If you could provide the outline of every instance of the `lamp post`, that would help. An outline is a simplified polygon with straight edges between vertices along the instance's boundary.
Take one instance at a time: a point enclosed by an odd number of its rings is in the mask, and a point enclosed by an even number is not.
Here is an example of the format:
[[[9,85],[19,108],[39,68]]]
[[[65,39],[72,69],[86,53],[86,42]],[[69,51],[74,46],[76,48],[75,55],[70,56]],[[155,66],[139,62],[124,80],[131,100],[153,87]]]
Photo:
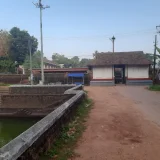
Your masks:
[[[113,37],[109,39],[112,41],[113,47],[113,54],[114,52],[114,43],[116,38],[113,36]]]

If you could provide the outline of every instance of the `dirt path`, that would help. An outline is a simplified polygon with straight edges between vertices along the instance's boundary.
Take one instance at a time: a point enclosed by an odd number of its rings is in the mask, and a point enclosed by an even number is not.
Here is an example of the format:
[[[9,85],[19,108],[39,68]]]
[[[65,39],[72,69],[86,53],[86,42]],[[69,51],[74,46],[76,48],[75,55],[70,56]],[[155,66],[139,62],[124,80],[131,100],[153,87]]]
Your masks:
[[[114,87],[86,87],[85,89],[89,92],[89,96],[94,100],[94,106],[86,123],[87,128],[77,145],[76,152],[79,156],[73,159],[75,160],[160,160],[160,129],[158,126],[147,119],[145,117],[140,110],[135,107],[135,101],[127,97],[122,94]]]
[[[149,90],[144,87],[136,86],[116,86],[117,93],[118,92],[122,94],[120,95],[122,95],[129,98],[130,100],[131,98],[133,102],[135,107],[143,112],[147,117],[147,118],[160,126],[160,92],[149,91]]]

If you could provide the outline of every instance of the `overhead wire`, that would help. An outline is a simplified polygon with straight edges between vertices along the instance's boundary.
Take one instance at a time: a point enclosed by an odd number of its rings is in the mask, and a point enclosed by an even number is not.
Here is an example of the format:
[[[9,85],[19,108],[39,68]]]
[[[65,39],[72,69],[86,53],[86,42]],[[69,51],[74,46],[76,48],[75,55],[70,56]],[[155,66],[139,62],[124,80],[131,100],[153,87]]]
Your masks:
[[[94,38],[98,39],[96,38],[100,39],[109,38],[114,35],[117,37],[121,37],[130,36],[146,34],[152,34],[156,31],[154,29],[150,29],[148,30],[142,30],[133,32],[123,33],[108,34],[104,35],[98,35],[82,36],[77,36],[73,37],[75,36],[71,37],[73,36],[69,37],[52,37],[54,36],[48,37],[47,36],[43,38],[46,40],[70,40],[74,39],[73,40],[77,39],[77,40],[92,39],[96,39]]]
[[[73,40],[77,39],[81,40],[82,38],[82,40],[87,39],[93,39],[97,38],[95,39],[99,38],[101,39],[105,38],[109,38],[114,35],[114,36],[119,37],[132,36],[136,35],[145,34],[155,33],[157,32],[153,29],[148,29],[146,30],[141,30],[133,32],[121,33],[108,34],[100,35],[94,35],[82,36],[78,36],[62,37],[46,36],[42,37],[46,40],[68,40],[75,39]],[[24,37],[18,37],[16,38],[11,38],[19,41],[22,40],[20,39],[24,40]],[[27,38],[26,36],[25,40],[29,40],[28,36]],[[40,37],[37,37],[37,39],[40,39]],[[34,37],[36,38],[35,35]]]
[[[114,35],[117,37],[119,37],[123,38],[121,37],[132,36],[146,34],[152,34],[156,33],[155,29],[148,29],[146,30],[141,30],[133,32],[121,33],[116,33],[111,35],[111,34],[102,35],[98,35],[82,36],[77,36],[73,37],[75,36],[71,37],[73,36],[69,37],[52,37],[54,36],[49,37],[45,36],[47,37],[42,37],[46,40],[70,40],[74,39],[72,40],[78,39],[76,40],[92,39],[98,39],[96,38],[100,39],[109,38]],[[23,37],[19,38],[19,36],[17,40],[17,38],[12,38],[19,41],[21,41],[21,38],[24,42],[26,40],[27,41],[31,38],[25,37],[25,39]],[[80,55],[77,57],[90,57],[94,55],[92,55]],[[75,57],[73,56],[66,56],[69,57]],[[36,39],[40,39],[40,37],[39,37]],[[35,36],[34,37],[36,38]]]

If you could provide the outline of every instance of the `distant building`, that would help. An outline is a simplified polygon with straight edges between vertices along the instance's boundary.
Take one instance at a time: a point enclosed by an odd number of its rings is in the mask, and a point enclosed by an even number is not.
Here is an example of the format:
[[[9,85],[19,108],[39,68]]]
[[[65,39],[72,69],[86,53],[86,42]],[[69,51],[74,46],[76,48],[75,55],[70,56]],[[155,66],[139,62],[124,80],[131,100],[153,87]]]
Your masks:
[[[97,52],[96,57],[89,65],[89,66],[92,71],[93,75],[90,85],[95,85],[99,86],[104,85],[114,85],[118,83],[127,84],[132,84],[139,85],[143,84],[144,85],[148,85],[152,84],[152,80],[149,77],[149,71],[151,63],[145,56],[143,52],[141,51],[137,51],[133,52],[120,52],[110,53],[112,52],[104,53],[98,53]]]
[[[87,83],[88,84],[90,80],[89,79],[88,68],[57,68],[53,69],[44,69],[44,72],[46,81],[50,81],[50,83],[52,83],[56,81],[59,82],[66,84],[83,84]],[[34,78],[35,77],[36,77],[40,76],[41,70],[42,69],[33,69]]]
[[[64,64],[59,64],[60,68],[64,68]]]
[[[57,65],[51,61],[46,58],[44,58],[44,69],[51,69],[58,68],[58,65]]]
[[[20,74],[25,74],[25,69],[23,65],[19,65],[18,71],[19,69]]]

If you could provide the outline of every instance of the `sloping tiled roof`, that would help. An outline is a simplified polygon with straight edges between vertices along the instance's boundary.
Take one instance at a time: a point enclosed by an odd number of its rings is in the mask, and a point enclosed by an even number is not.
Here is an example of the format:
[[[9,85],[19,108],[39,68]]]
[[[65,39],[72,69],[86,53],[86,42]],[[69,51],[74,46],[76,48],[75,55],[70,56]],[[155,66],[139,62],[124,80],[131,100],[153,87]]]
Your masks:
[[[132,52],[114,52],[116,53],[109,52],[103,53],[105,52],[99,53],[96,54],[96,58],[88,65],[90,66],[96,66],[113,65],[125,64],[132,65],[147,65],[151,64],[151,61],[150,61],[146,58],[144,53],[142,52],[144,51],[136,51]]]
[[[57,66],[55,63],[50,60],[49,60],[45,58],[43,60],[45,64],[49,64],[52,65]]]

